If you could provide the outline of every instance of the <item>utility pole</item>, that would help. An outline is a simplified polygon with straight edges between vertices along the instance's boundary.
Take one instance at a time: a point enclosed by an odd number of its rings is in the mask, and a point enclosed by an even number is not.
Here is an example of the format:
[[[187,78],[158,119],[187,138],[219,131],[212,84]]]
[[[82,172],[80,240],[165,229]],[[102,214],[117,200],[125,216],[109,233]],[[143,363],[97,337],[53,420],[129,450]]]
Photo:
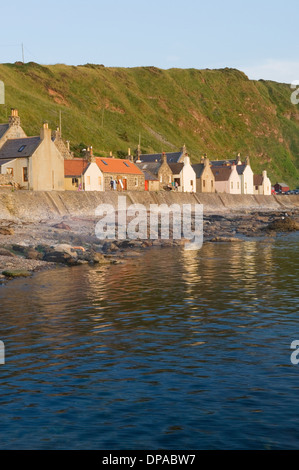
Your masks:
[[[22,59],[23,65],[25,63],[24,60],[24,47],[22,42]]]

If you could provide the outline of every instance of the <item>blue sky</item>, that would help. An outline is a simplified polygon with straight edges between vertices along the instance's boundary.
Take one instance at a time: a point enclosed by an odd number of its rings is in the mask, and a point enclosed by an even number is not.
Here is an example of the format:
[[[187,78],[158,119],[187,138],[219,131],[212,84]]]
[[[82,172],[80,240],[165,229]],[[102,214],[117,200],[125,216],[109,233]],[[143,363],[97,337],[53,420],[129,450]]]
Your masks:
[[[183,68],[213,68],[232,67],[243,71],[251,78],[256,79],[265,78],[288,83],[299,79],[299,63],[297,38],[295,32],[298,28],[298,1],[256,0],[229,0],[225,1],[215,0],[198,1],[194,0],[138,0],[88,0],[82,1],[52,0],[48,2],[40,0],[16,0],[1,5],[0,52],[0,63],[22,60],[22,43],[24,44],[25,62],[33,61],[43,64],[64,63],[74,65],[89,63],[126,67],[153,65],[165,69],[174,67]]]

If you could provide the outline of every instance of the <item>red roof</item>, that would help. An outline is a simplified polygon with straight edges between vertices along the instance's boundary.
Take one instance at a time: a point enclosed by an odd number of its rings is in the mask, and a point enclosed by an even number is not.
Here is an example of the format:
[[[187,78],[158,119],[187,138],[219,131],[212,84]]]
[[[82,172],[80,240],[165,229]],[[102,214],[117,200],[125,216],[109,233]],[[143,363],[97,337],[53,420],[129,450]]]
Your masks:
[[[65,177],[73,177],[80,176],[83,174],[89,163],[86,160],[82,159],[77,159],[75,160],[65,160],[64,163],[64,171]]]
[[[129,160],[114,158],[105,158],[97,157],[96,162],[98,166],[103,173],[127,174],[143,175],[143,173],[134,163]]]

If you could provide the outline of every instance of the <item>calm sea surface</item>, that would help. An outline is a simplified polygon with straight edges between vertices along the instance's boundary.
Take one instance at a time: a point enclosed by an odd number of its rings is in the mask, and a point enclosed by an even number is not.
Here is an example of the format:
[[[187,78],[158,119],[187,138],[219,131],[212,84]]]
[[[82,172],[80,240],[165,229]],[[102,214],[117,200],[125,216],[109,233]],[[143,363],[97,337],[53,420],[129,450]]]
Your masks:
[[[33,278],[13,281],[0,288],[0,338],[6,346],[6,364],[0,366],[0,449],[75,449],[144,450],[249,449],[299,449],[299,365],[292,365],[290,343],[299,338],[299,263],[298,259],[299,237],[295,235],[272,240],[225,244],[206,244],[199,252],[187,252],[180,249],[153,249],[125,264],[108,267],[91,267],[63,268],[36,274]]]

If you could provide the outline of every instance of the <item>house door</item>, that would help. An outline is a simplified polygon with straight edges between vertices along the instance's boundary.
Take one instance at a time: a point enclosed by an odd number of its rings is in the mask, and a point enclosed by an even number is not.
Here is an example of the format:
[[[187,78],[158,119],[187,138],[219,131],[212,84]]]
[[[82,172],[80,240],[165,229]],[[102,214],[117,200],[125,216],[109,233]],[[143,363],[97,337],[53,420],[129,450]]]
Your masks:
[[[123,190],[127,190],[127,180],[125,177],[123,180]]]
[[[149,183],[148,180],[145,180],[145,191],[149,191],[148,190]]]
[[[177,189],[181,186],[181,182],[180,178],[174,178],[174,186],[175,190],[179,190]]]

